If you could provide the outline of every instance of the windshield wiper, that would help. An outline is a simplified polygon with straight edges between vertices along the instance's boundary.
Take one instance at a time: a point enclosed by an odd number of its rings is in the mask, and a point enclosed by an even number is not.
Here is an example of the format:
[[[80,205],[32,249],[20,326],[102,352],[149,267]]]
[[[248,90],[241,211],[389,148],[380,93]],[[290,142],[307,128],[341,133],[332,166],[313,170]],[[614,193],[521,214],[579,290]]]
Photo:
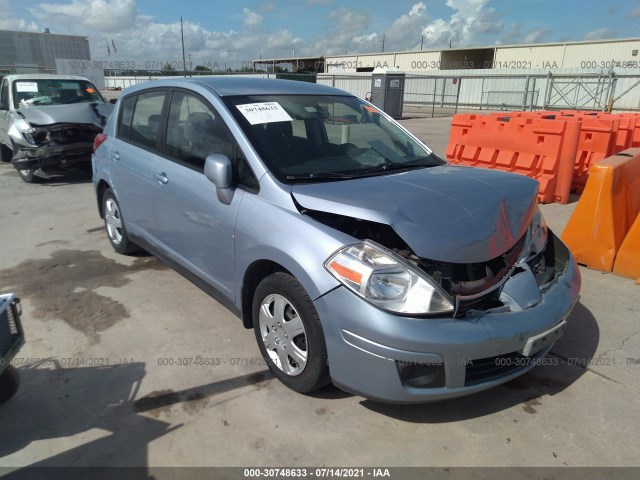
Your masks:
[[[355,176],[352,174],[346,174],[337,172],[323,171],[316,171],[307,174],[293,175],[287,175],[286,178],[288,180],[295,180],[334,179],[349,179]]]
[[[404,170],[417,169],[442,165],[433,158],[429,156],[430,157],[422,157],[406,162],[400,163],[389,161],[387,161],[373,168],[362,171],[352,174],[353,177],[359,177],[368,175],[373,173],[384,172],[395,170]]]

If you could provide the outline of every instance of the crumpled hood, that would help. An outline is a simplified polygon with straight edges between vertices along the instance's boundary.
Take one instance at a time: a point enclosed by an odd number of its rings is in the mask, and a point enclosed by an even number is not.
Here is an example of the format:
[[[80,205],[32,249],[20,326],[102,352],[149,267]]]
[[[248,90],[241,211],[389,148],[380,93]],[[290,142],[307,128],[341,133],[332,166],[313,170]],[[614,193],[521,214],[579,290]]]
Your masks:
[[[292,196],[304,208],[367,220],[390,225],[418,256],[437,261],[460,263],[486,262],[509,250],[521,237],[529,226],[537,200],[537,182],[525,176],[477,168],[439,166],[395,174],[324,183],[293,185]]]
[[[47,105],[43,106],[39,105],[21,107],[17,109],[18,114],[22,116],[29,123],[33,126],[41,126],[62,123],[93,124],[103,129],[107,120],[113,109],[113,105],[109,103],[98,102],[82,103],[59,105]]]

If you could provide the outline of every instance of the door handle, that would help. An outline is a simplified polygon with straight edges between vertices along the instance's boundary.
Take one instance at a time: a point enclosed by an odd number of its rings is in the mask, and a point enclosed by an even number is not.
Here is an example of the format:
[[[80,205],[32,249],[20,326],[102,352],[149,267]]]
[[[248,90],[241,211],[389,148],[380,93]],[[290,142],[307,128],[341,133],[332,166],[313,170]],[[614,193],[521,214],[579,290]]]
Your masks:
[[[112,158],[117,161],[118,159],[119,161],[120,157],[119,152],[115,151],[116,152],[112,152]]]
[[[168,182],[168,177],[167,177],[165,172],[160,172],[162,173],[155,173],[155,176],[159,183],[162,184],[167,184]]]

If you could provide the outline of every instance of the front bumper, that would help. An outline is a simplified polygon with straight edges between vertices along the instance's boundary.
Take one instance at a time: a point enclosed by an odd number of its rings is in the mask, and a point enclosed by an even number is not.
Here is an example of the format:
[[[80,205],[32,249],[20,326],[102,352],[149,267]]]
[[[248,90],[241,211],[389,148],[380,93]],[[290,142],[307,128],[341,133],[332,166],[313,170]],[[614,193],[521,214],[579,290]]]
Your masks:
[[[74,167],[81,163],[90,166],[93,143],[82,142],[73,144],[45,147],[19,147],[18,151],[11,162],[17,170],[32,169],[45,169],[56,167],[65,169]]]
[[[545,356],[562,333],[564,320],[568,317],[578,298],[581,282],[579,270],[571,254],[567,250],[568,261],[563,272],[559,273],[555,283],[542,294],[542,302],[526,310],[484,314],[462,319],[411,318],[394,315],[374,307],[343,287],[339,287],[319,298],[314,302],[323,325],[333,383],[344,390],[375,400],[388,403],[420,403],[457,397],[486,389],[501,384],[525,373]],[[415,387],[400,375],[400,369],[407,364],[432,366],[434,382],[428,386]],[[548,330],[552,336],[540,350],[527,357],[522,355],[529,339]]]

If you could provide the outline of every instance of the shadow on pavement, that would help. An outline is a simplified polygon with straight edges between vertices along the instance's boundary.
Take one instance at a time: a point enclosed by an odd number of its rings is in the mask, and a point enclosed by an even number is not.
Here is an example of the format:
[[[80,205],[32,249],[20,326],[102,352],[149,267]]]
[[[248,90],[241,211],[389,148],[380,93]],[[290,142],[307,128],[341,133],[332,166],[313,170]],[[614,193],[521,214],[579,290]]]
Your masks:
[[[536,407],[542,405],[541,398],[546,395],[556,395],[570,386],[586,372],[584,365],[588,365],[597,350],[599,342],[599,327],[593,314],[581,303],[577,303],[568,319],[568,326],[563,336],[554,346],[552,350],[540,363],[527,373],[498,387],[464,397],[427,404],[411,405],[387,405],[364,399],[361,404],[370,410],[402,421],[416,423],[447,423],[485,416],[520,405],[526,413],[537,414]]]
[[[157,419],[157,412],[151,410],[166,408],[178,403],[203,399],[249,385],[259,388],[268,384],[273,378],[269,370],[236,377],[177,392],[153,394],[136,399],[145,371],[145,363],[137,363],[81,368],[61,368],[58,360],[44,360],[39,364],[19,369],[22,385],[18,395],[0,409],[0,423],[2,430],[0,441],[0,459],[20,451],[35,441],[60,438],[61,442],[49,448],[67,450],[29,465],[15,465],[18,469],[8,472],[3,467],[0,474],[7,474],[2,478],[46,478],[56,472],[48,467],[140,467],[117,472],[118,477],[125,473],[127,478],[151,478],[147,471],[149,443],[181,427]],[[60,475],[75,474],[81,470],[71,472],[61,469]],[[101,437],[87,442],[82,436]],[[101,469],[92,469],[91,473],[99,476]],[[114,472],[106,471],[105,479]],[[149,411],[151,416],[141,415]]]

